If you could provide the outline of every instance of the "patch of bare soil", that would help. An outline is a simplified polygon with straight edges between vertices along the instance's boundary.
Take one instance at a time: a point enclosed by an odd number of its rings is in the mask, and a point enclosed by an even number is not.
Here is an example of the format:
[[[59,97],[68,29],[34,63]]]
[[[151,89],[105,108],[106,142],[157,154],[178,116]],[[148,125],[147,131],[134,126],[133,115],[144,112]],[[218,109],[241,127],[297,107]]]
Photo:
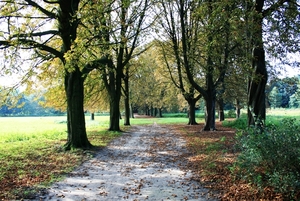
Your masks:
[[[174,126],[160,126],[155,124],[151,126],[134,126],[130,131],[125,133],[119,138],[111,142],[107,147],[103,149],[92,159],[84,163],[61,182],[56,183],[48,189],[48,194],[40,196],[35,200],[137,200],[172,200],[177,201],[192,200],[199,201],[216,200],[211,191],[205,188],[197,181],[189,161],[192,156],[190,151],[187,149],[186,142]]]

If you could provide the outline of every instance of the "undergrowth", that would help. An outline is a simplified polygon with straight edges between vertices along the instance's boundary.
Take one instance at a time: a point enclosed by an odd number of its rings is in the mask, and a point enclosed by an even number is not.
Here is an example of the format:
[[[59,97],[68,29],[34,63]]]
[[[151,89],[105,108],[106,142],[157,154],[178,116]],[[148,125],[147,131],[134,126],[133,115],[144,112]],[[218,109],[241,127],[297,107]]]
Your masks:
[[[232,168],[232,172],[235,176],[255,184],[262,190],[267,187],[272,187],[275,191],[280,193],[284,196],[286,200],[299,200],[300,184],[300,130],[299,123],[297,123],[295,119],[289,118],[281,120],[280,125],[273,125],[271,124],[265,127],[262,132],[254,128],[250,128],[242,130],[237,133],[238,147],[241,151],[236,162]]]

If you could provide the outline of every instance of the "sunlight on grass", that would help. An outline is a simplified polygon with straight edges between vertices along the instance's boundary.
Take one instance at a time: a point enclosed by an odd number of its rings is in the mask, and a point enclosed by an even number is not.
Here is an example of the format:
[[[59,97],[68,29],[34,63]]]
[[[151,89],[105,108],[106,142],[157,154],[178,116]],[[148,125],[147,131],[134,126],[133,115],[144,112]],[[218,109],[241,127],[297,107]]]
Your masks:
[[[62,146],[66,143],[67,135],[66,116],[60,117],[0,117],[0,199],[4,198],[11,200],[17,199],[16,195],[23,193],[22,186],[34,185],[40,183],[47,185],[51,182],[56,181],[61,175],[71,171],[83,161],[91,157],[92,153],[88,151],[80,150],[74,150],[67,152],[63,151]],[[89,117],[86,117],[86,125],[88,137],[91,143],[96,146],[106,146],[109,141],[121,134],[107,131],[109,118],[106,116],[97,117],[95,121],[89,120]],[[20,191],[15,189],[21,188]]]
[[[186,117],[177,117],[167,118],[163,117],[161,118],[136,118],[130,119],[131,126],[132,125],[143,125],[159,124],[187,124],[188,122],[188,118]],[[204,118],[198,118],[195,120],[199,123],[203,123],[204,122]],[[125,120],[121,120],[121,123],[125,122],[123,121]]]

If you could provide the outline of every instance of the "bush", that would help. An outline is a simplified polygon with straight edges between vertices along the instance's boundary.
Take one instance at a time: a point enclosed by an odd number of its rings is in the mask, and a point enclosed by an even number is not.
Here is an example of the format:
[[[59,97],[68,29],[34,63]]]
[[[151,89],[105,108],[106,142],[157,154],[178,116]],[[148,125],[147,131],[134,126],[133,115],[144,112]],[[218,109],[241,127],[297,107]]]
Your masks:
[[[263,188],[267,186],[273,187],[275,191],[282,193],[287,199],[294,199],[295,193],[300,191],[300,131],[299,126],[294,119],[283,119],[280,126],[271,125],[265,128],[263,132],[257,130],[253,128],[238,133],[239,147],[241,152],[235,165],[235,170],[238,170],[238,174],[250,182],[258,185],[256,186]]]

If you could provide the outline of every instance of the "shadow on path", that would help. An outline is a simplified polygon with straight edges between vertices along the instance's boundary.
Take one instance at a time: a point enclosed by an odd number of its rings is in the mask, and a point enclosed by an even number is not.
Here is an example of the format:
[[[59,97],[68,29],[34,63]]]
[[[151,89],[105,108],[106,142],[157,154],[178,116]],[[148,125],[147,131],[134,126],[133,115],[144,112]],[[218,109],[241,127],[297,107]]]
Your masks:
[[[103,149],[92,159],[84,163],[61,182],[54,183],[48,190],[48,194],[39,198],[42,200],[61,200],[65,201],[70,200],[75,201],[107,200],[111,201],[126,200],[179,200],[195,200],[199,201],[216,200],[209,196],[209,191],[200,186],[200,184],[192,180],[192,172],[186,168],[188,152],[185,146],[185,141],[178,135],[169,131],[167,127],[156,125],[150,126],[134,126],[130,132],[124,134],[119,138],[110,143],[110,145]]]

